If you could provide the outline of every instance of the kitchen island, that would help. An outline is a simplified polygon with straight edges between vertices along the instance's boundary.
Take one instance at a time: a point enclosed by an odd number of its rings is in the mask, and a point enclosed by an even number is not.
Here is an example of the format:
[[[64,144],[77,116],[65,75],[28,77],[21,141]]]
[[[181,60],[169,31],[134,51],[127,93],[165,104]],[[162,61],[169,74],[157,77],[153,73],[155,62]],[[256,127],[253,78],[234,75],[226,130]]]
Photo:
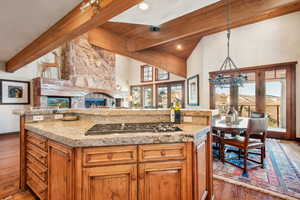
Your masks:
[[[183,123],[178,125],[179,131],[119,133],[106,134],[86,135],[87,131],[96,124],[139,123],[165,123],[170,121],[169,110],[58,110],[48,111],[16,111],[21,117],[21,173],[20,186],[23,190],[28,186],[40,199],[59,200],[85,200],[89,199],[118,200],[195,200],[212,198],[212,161],[210,123],[212,115],[212,111],[196,110],[182,110]],[[79,115],[80,121],[67,122],[56,119],[58,114],[69,115]],[[34,120],[36,115],[43,116],[43,120],[38,122]]]

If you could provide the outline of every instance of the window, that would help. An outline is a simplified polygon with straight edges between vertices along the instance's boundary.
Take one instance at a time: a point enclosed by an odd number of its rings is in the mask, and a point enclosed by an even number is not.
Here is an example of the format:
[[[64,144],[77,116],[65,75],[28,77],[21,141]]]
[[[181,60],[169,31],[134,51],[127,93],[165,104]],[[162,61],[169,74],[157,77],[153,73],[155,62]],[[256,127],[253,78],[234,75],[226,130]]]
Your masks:
[[[239,69],[242,73],[247,74],[248,80],[244,85],[238,88],[223,88],[225,89],[210,87],[211,94],[210,98],[211,107],[212,109],[216,108],[221,110],[222,106],[228,108],[228,105],[234,105],[238,110],[241,117],[249,117],[252,111],[254,111],[266,113],[268,118],[268,136],[279,138],[294,139],[295,137],[295,126],[296,122],[295,115],[295,83],[295,75],[296,63],[288,63],[279,64]],[[214,76],[219,72],[211,72],[210,77]]]
[[[247,73],[245,74],[248,78],[247,82],[242,86],[238,88],[238,111],[240,116],[243,117],[250,117],[251,112],[256,111],[256,85],[255,78],[256,74],[254,73]]]
[[[132,107],[135,108],[140,108],[142,106],[142,102],[141,87],[131,87],[132,104]]]
[[[184,81],[180,81],[176,82],[173,82],[157,84],[156,89],[156,104],[157,108],[170,108],[173,104],[178,105],[182,107],[184,107]]]
[[[153,106],[152,100],[153,98],[153,86],[151,85],[152,86],[147,86],[143,87],[143,108],[152,108]]]
[[[158,68],[156,68],[156,81],[170,80],[169,79],[169,72],[166,71]]]
[[[221,88],[217,87],[219,88],[215,88],[215,105],[218,110],[224,115],[226,112],[227,114],[227,108],[229,107],[230,103],[230,88]]]
[[[268,115],[268,125],[273,128],[280,128],[285,129],[286,127],[286,70],[273,70],[271,71],[266,71],[265,74],[265,110]]]
[[[168,106],[168,86],[158,86],[157,89],[157,107],[160,108],[168,108],[169,104]]]
[[[132,102],[131,105],[133,108],[152,108],[153,106],[153,85],[148,85],[146,86],[132,86],[131,89]]]
[[[142,66],[141,67],[141,82],[149,82],[153,81],[153,67],[148,65],[144,65]]]
[[[184,96],[183,91],[183,85],[181,84],[174,84],[176,85],[171,85],[171,106],[180,105],[182,108],[183,106],[183,100]]]

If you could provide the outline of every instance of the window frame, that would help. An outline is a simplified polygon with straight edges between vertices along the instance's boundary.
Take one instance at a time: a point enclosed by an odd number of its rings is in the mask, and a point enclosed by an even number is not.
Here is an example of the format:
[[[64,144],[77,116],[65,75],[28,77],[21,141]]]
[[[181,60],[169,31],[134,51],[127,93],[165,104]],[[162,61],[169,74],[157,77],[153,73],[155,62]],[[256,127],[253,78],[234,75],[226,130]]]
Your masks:
[[[156,68],[155,69],[155,81],[165,81],[170,80],[170,72],[167,71],[162,69]],[[168,75],[166,79],[159,79],[159,74],[158,76],[159,70],[162,70],[168,73],[166,74]]]
[[[266,65],[250,67],[243,67],[238,70],[242,73],[247,73],[256,72],[255,82],[256,80],[256,112],[265,112],[265,72],[267,71],[285,69],[286,71],[286,117],[286,132],[274,131],[268,131],[268,137],[280,138],[287,139],[296,139],[296,111],[295,113],[296,107],[296,68],[297,62],[288,62],[286,63],[282,63]],[[238,102],[238,93],[237,88],[230,88],[230,104],[235,106],[237,110]],[[211,84],[209,85],[210,97],[210,108],[215,110],[215,87]],[[216,76],[220,71],[209,72],[209,77],[212,78]],[[224,73],[229,74],[237,73],[237,70],[229,70]]]
[[[176,85],[181,84],[182,86],[182,108],[185,108],[185,80],[181,80],[183,81],[174,81],[170,82],[160,83],[155,84],[155,88],[156,94],[155,92],[156,98],[156,100],[155,105],[157,109],[158,107],[158,88],[161,86],[165,86],[167,87],[168,95],[167,93],[168,97],[168,106],[166,107],[170,108],[171,104],[171,87],[172,85]]]
[[[153,108],[154,104],[154,100],[153,102],[154,92],[154,88],[153,90],[154,84],[148,84],[146,85],[134,85],[130,86],[130,94],[132,97],[132,89],[135,88],[140,88],[141,95],[141,99],[140,101],[141,107],[138,108],[145,108],[144,105],[144,88],[150,88],[151,86],[151,103]]]
[[[141,81],[142,83],[147,82],[153,82],[154,67],[150,65],[142,65],[140,69],[140,75]],[[151,76],[151,80],[145,80],[145,76],[144,78],[145,72],[145,68],[149,68],[148,67],[152,69],[151,72],[152,70]]]

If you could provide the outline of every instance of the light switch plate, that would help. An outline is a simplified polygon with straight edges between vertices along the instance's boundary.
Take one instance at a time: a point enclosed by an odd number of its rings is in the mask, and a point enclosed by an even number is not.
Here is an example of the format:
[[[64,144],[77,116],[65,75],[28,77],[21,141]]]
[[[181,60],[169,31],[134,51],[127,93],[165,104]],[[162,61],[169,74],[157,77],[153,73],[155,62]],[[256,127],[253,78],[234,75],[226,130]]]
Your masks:
[[[33,121],[40,121],[44,120],[44,116],[42,115],[36,115],[34,116],[33,117]]]
[[[186,122],[191,122],[189,123],[193,122],[193,120],[191,116],[184,116],[183,121]]]
[[[62,119],[63,118],[63,114],[56,114],[55,116],[54,114],[54,119]]]

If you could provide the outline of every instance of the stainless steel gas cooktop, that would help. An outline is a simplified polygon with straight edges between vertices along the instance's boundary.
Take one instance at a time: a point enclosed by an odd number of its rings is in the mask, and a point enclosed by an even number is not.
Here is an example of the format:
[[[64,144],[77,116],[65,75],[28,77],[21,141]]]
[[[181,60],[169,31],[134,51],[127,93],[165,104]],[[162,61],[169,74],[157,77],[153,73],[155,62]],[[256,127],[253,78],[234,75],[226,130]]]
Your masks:
[[[123,133],[127,133],[148,132],[167,132],[182,131],[182,129],[178,128],[175,124],[167,122],[162,122],[164,123],[133,123],[113,124],[97,124],[87,131],[85,135],[111,134],[118,133],[122,134]]]

